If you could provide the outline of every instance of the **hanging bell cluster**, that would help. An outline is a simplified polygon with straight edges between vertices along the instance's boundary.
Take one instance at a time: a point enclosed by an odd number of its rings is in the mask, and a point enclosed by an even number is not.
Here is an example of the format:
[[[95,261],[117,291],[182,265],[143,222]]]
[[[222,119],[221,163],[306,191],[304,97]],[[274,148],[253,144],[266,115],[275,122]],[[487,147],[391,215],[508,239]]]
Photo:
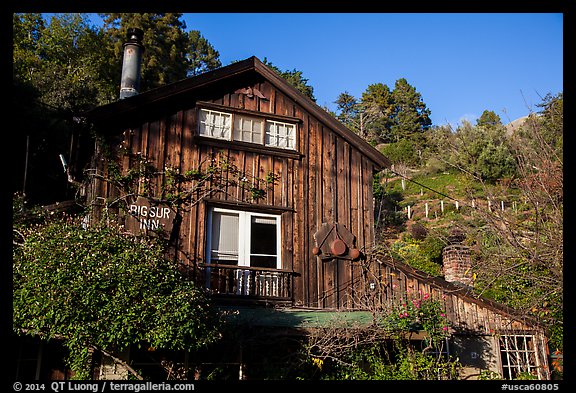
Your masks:
[[[320,257],[323,260],[330,260],[336,258],[343,259],[356,260],[360,258],[362,254],[354,245],[355,241],[355,237],[347,228],[340,224],[336,223],[332,224],[324,223],[314,235],[316,245],[312,250],[313,254]]]

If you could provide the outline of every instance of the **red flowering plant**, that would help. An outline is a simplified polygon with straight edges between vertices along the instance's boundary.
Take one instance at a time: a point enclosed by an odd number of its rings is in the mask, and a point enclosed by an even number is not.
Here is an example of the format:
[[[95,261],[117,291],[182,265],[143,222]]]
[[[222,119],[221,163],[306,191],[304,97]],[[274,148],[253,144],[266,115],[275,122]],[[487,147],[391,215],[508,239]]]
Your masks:
[[[440,300],[435,299],[428,293],[422,293],[422,290],[412,294],[408,293],[405,298],[395,302],[385,320],[388,327],[392,332],[399,333],[423,331],[427,334],[427,346],[438,347],[449,334],[449,322],[443,304]]]

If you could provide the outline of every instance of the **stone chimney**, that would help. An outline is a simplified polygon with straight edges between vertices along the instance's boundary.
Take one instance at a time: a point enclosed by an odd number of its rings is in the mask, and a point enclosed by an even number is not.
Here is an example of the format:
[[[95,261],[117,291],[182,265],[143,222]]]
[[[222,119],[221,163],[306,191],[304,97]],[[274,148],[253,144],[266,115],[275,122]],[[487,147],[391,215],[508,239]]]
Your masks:
[[[137,28],[129,28],[127,34],[127,40],[124,44],[123,60],[121,81],[120,90],[120,99],[122,99],[139,94],[140,82],[140,78],[142,54],[144,49],[142,42],[144,32]]]
[[[471,287],[473,283],[471,267],[472,267],[471,254],[469,247],[461,244],[452,244],[445,247],[442,253],[444,277],[446,281],[462,286]]]

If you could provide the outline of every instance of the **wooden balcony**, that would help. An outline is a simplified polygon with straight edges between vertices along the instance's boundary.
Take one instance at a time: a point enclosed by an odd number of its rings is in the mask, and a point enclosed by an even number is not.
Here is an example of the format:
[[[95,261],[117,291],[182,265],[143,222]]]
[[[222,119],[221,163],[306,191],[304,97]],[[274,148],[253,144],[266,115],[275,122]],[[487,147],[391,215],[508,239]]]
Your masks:
[[[205,287],[212,294],[221,297],[229,297],[274,300],[283,301],[292,300],[293,292],[293,278],[297,273],[290,271],[277,269],[249,267],[243,266],[220,264],[201,264],[201,281]]]

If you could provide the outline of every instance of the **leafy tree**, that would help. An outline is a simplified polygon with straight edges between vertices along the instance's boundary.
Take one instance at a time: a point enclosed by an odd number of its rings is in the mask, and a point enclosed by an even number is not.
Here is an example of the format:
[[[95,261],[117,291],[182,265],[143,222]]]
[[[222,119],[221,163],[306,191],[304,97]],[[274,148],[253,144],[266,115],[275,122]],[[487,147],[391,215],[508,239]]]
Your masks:
[[[13,35],[13,107],[15,114],[20,120],[13,125],[14,145],[18,162],[13,191],[23,191],[32,203],[50,203],[73,196],[74,191],[67,180],[58,154],[64,154],[70,163],[72,150],[80,139],[87,137],[75,119],[76,115],[97,103],[107,102],[112,97],[114,86],[102,76],[107,74],[107,54],[100,49],[107,46],[105,37],[90,28],[85,17],[79,14],[55,15],[47,26],[39,14],[13,14]]]
[[[418,163],[418,155],[413,143],[407,139],[402,139],[397,142],[384,145],[380,150],[391,162],[395,164],[399,164],[414,165]]]
[[[337,111],[340,113],[336,116],[344,125],[358,133],[362,131],[359,125],[356,121],[359,115],[359,104],[356,98],[348,93],[349,92],[345,92],[340,94],[334,103],[337,105]]]
[[[488,126],[484,123],[474,126],[470,122],[464,121],[454,133],[443,133],[447,138],[428,138],[428,144],[437,146],[431,148],[439,154],[435,155],[452,167],[458,168],[480,182],[487,182],[493,184],[503,178],[513,178],[516,174],[516,163],[509,140],[502,125]]]
[[[517,134],[534,148],[542,144],[546,146],[550,149],[550,153],[555,155],[558,160],[563,153],[563,93],[558,93],[557,95],[547,94],[537,106],[541,109],[539,112],[531,114]],[[533,133],[534,128],[538,129],[539,133]]]
[[[35,13],[27,13],[25,14],[13,14],[13,77],[21,82],[30,81],[35,70],[40,67],[40,39],[42,34],[45,29],[45,24],[41,14]]]
[[[394,141],[391,131],[392,121],[394,114],[394,101],[390,90],[388,86],[381,83],[377,83],[368,86],[366,90],[362,93],[361,103],[362,113],[364,114],[363,123],[366,130],[363,134],[367,135],[367,140],[373,144],[385,143],[389,143]]]
[[[187,26],[185,22],[181,20],[182,14],[178,13],[113,13],[109,14],[100,14],[104,22],[104,28],[114,43],[113,50],[116,61],[116,69],[121,69],[121,62],[126,33],[129,28],[141,28],[144,32],[143,40],[144,50],[142,62],[141,91],[143,91],[170,83],[220,67],[219,52],[196,30],[185,31]],[[118,85],[120,75],[116,79]]]
[[[313,93],[313,87],[308,84],[308,79],[304,78],[301,71],[294,69],[291,71],[283,71],[269,61],[268,61],[266,57],[263,59],[263,63],[289,82],[293,86],[313,101],[317,101]]]
[[[20,32],[14,36],[14,78],[17,83],[28,83],[39,91],[41,103],[61,111],[76,114],[98,103],[107,103],[112,95],[112,84],[101,77],[108,74],[108,54],[101,49],[107,47],[107,39],[89,26],[87,17],[81,14],[59,14],[53,17],[47,26],[40,20],[33,21],[37,17],[27,14],[15,14],[13,20],[15,31]],[[25,34],[26,29],[32,29],[33,34]]]
[[[494,128],[497,127],[502,126],[502,123],[500,118],[495,112],[487,110],[484,110],[484,111],[481,116],[477,119],[477,121],[476,125],[480,127]]]
[[[338,118],[370,143],[376,145],[383,143],[394,143],[404,139],[410,140],[415,147],[419,158],[427,142],[423,135],[431,126],[430,111],[423,102],[420,94],[404,79],[397,79],[393,92],[386,84],[378,83],[369,85],[363,93],[360,102],[346,92],[341,94],[335,102],[338,106],[339,113]]]
[[[90,352],[99,351],[119,362],[118,353],[132,345],[145,345],[155,348],[173,350],[193,350],[202,348],[218,339],[218,315],[202,291],[180,274],[173,262],[166,260],[163,246],[157,241],[124,234],[121,228],[108,222],[84,228],[78,218],[66,217],[24,226],[15,225],[15,246],[13,250],[13,328],[17,334],[38,335],[45,339],[61,338],[69,351],[68,363],[77,379],[89,379]],[[137,378],[142,378],[125,362],[123,366]]]
[[[63,155],[72,174],[80,174],[94,144],[90,131],[77,121],[79,114],[95,106],[118,100],[123,50],[127,27],[140,27],[145,31],[144,44],[142,91],[219,67],[218,52],[196,31],[185,32],[186,25],[179,19],[181,14],[103,14],[105,25],[100,30],[90,25],[85,14],[57,14],[48,21],[44,21],[41,14],[13,14],[13,75],[15,112],[21,120],[14,125],[15,144],[18,162],[17,174],[14,178],[13,191],[24,191],[30,202],[43,204],[74,197],[75,189],[67,180],[59,155]]]
[[[562,144],[563,110],[560,94],[555,97],[549,96],[542,103],[543,112],[530,115],[520,130],[507,137],[502,127],[489,112],[485,112],[476,126],[465,122],[450,138],[446,138],[446,150],[439,150],[444,158],[449,155],[446,151],[452,148],[451,164],[466,173],[475,175],[476,180],[482,187],[482,194],[494,200],[503,200],[515,204],[504,210],[479,208],[473,211],[474,217],[467,225],[467,242],[475,248],[473,269],[477,277],[475,288],[478,293],[514,308],[525,315],[534,318],[547,328],[552,350],[563,350],[563,316],[563,157],[560,153]],[[514,166],[509,188],[502,188],[503,167],[512,170],[510,158],[513,157]]]
[[[421,94],[403,78],[396,81],[394,90],[392,92],[392,96],[395,106],[394,123],[390,129],[396,141],[403,139],[410,139],[415,145],[420,154],[425,146],[425,141],[424,134],[431,126],[430,111],[426,106],[422,99]]]
[[[221,67],[221,63],[219,59],[219,53],[201,34],[198,30],[191,30],[188,34],[188,43],[187,58],[189,62],[188,75],[196,75]]]

